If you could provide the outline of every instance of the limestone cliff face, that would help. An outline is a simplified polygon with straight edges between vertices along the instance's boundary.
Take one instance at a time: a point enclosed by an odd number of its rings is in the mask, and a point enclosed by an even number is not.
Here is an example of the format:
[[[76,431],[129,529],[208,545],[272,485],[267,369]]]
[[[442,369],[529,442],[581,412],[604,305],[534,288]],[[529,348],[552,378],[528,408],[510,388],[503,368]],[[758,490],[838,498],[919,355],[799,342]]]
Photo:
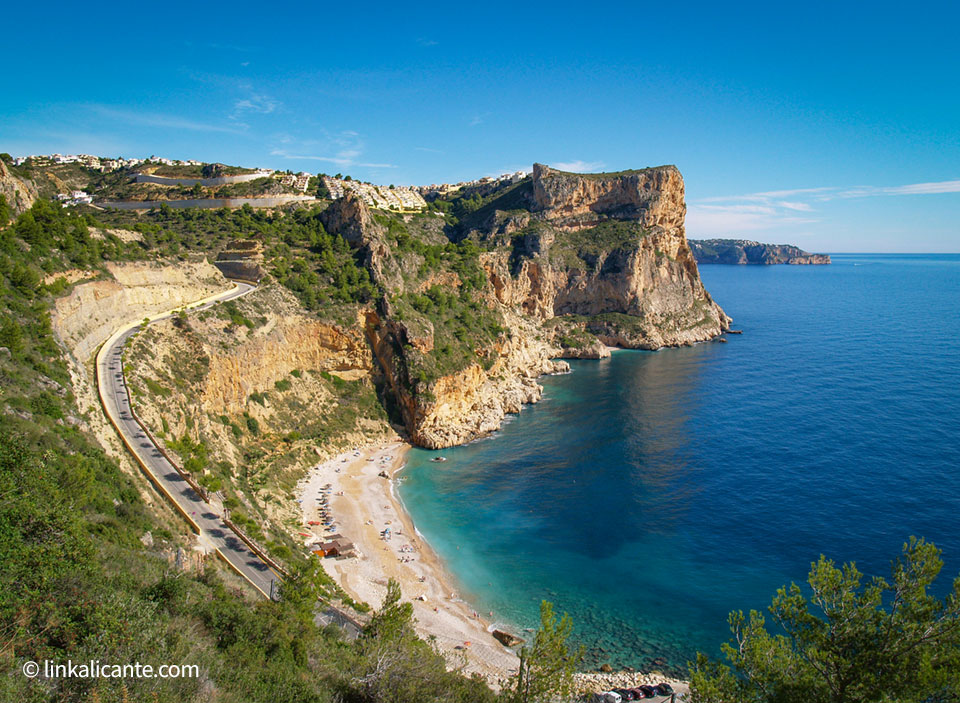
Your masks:
[[[193,262],[110,264],[106,265],[113,278],[76,285],[69,294],[56,300],[52,316],[53,328],[58,337],[81,363],[86,362],[103,342],[119,327],[131,321],[187,304],[232,286],[209,262],[202,260]]]
[[[703,286],[684,232],[684,184],[678,169],[668,166],[614,174],[572,175],[536,163],[530,182],[518,185],[503,196],[504,208],[497,209],[496,193],[492,205],[481,210],[466,224],[468,236],[484,245],[479,260],[486,274],[485,305],[501,314],[509,332],[489,348],[477,351],[478,361],[427,383],[417,380],[410,367],[416,356],[433,353],[437,342],[429,320],[400,320],[393,310],[396,290],[382,271],[404,267],[391,261],[389,249],[360,201],[342,203],[329,217],[329,223],[367,252],[383,250],[383,256],[374,273],[388,294],[367,320],[367,336],[380,370],[414,442],[433,449],[458,444],[498,429],[505,415],[541,398],[536,376],[565,370],[567,365],[553,361],[555,357],[601,358],[608,354],[605,344],[647,349],[690,344],[710,339],[727,329],[730,321]],[[435,275],[415,287],[419,293],[437,284],[455,290],[458,282]]]
[[[657,227],[670,231],[682,230],[686,210],[682,175],[675,166],[664,166],[612,174],[575,174],[558,171],[541,164],[534,164],[532,178],[534,206],[532,210],[557,227],[566,228],[578,228],[589,227],[604,219],[633,220],[648,228]]]
[[[616,346],[650,349],[694,343],[712,338],[727,329],[730,321],[703,286],[694,259],[683,237],[668,232],[658,231],[640,240],[635,249],[606,252],[599,257],[594,268],[567,268],[552,263],[545,257],[524,261],[515,274],[509,270],[507,254],[497,253],[485,257],[485,265],[498,301],[545,320],[560,315],[597,316],[613,313],[637,318],[630,321],[636,329],[625,335],[612,334],[610,324],[588,323]]]
[[[14,175],[0,158],[0,194],[4,195],[9,206],[15,216],[30,208],[38,196],[37,189],[33,182],[22,180]]]
[[[535,164],[532,181],[534,217],[551,225],[517,237],[510,255],[498,251],[487,256],[485,266],[499,302],[543,319],[567,315],[607,318],[584,321],[582,325],[608,343],[620,346],[649,349],[693,343],[709,339],[727,330],[730,320],[703,287],[695,259],[684,233],[685,202],[682,177],[676,167],[668,166],[614,174],[579,175],[560,172]],[[636,227],[636,236],[621,237],[607,247],[580,240],[569,241],[568,231],[601,231],[598,226],[620,222]],[[612,314],[630,318],[613,319]]]
[[[365,376],[370,374],[372,363],[360,327],[344,328],[291,311],[271,315],[267,324],[247,335],[241,344],[225,348],[209,344],[205,352],[210,359],[209,370],[203,382],[202,400],[205,410],[215,414],[238,415],[248,408],[250,394],[273,388],[276,382],[287,378],[294,370],[323,371]]]
[[[543,389],[535,380],[543,374],[567,372],[570,368],[565,362],[552,360],[560,351],[537,337],[535,327],[530,321],[515,315],[507,316],[514,334],[497,345],[494,365],[486,371],[480,363],[471,364],[458,372],[441,377],[431,384],[428,391],[417,392],[410,376],[404,349],[409,334],[403,324],[392,320],[384,320],[374,311],[367,316],[367,334],[377,365],[397,403],[412,441],[421,446],[436,449],[464,443],[497,430],[507,413],[519,413],[523,404],[539,402]]]
[[[753,264],[774,265],[778,264],[799,265],[824,265],[832,263],[829,255],[809,253],[795,246],[766,244],[750,240],[713,239],[709,240],[690,240],[690,245],[698,263],[715,264]]]
[[[262,279],[266,272],[263,263],[263,247],[262,242],[255,240],[244,240],[238,242],[234,242],[219,252],[214,262],[214,266],[226,277],[256,283]]]
[[[363,333],[362,318],[341,323],[321,320],[303,310],[295,296],[268,278],[256,290],[226,306],[221,305],[190,315],[184,322],[175,318],[154,324],[131,339],[126,351],[127,380],[138,416],[162,442],[186,436],[201,438],[208,450],[211,470],[222,464],[235,467],[247,477],[259,476],[256,503],[277,520],[289,517],[283,510],[290,489],[317,458],[359,444],[393,435],[371,381],[372,358]],[[251,497],[232,482],[238,498],[245,502]],[[166,448],[176,455],[176,445]]]

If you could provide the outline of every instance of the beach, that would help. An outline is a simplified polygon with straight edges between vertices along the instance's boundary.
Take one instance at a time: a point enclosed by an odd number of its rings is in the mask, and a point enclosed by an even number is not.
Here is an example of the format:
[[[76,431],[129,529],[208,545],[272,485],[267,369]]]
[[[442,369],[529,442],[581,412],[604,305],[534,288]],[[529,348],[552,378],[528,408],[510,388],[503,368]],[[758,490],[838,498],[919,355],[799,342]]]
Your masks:
[[[354,546],[354,556],[324,559],[323,564],[328,574],[355,600],[365,602],[376,608],[383,602],[388,579],[393,578],[400,584],[404,599],[413,603],[416,630],[421,637],[433,639],[453,667],[463,666],[465,672],[481,674],[496,689],[518,669],[517,656],[492,636],[493,625],[461,598],[454,578],[444,568],[438,557],[418,534],[395,494],[395,476],[402,469],[408,444],[397,442],[356,448],[316,465],[298,487],[297,494],[303,517],[302,532],[312,534],[304,539],[304,543],[325,542],[324,535],[339,534]],[[335,531],[326,531],[318,512],[324,495],[328,496],[329,513],[335,521]],[[384,530],[389,530],[389,540],[384,537]]]

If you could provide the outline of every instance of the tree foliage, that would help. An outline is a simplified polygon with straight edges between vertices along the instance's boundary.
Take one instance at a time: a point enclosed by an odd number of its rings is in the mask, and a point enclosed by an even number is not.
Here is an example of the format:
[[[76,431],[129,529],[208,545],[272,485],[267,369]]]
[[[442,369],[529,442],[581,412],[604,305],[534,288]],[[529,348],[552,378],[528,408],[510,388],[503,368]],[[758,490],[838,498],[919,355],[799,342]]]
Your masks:
[[[401,591],[398,583],[390,578],[381,608],[375,612],[361,634],[360,641],[363,657],[353,682],[363,694],[363,700],[376,703],[400,700],[422,702],[437,701],[492,702],[495,696],[480,678],[464,678],[457,672],[449,672],[442,657],[433,643],[420,639],[413,630],[413,608],[409,602],[401,602]]]
[[[863,574],[851,563],[839,567],[823,556],[812,566],[808,579],[810,597],[796,584],[779,589],[768,610],[775,628],[768,630],[765,616],[755,611],[730,613],[733,641],[723,647],[732,668],[700,656],[691,671],[692,703],[736,702],[835,703],[878,701],[960,701],[960,577],[954,582],[952,591],[942,600],[928,592],[942,567],[940,552],[933,544],[912,537],[898,560],[893,563],[891,580],[875,577],[864,582]]]
[[[550,602],[542,601],[540,609],[541,624],[536,634],[532,647],[522,647],[520,654],[520,665],[512,687],[503,693],[506,703],[536,703],[552,700],[557,697],[570,697],[573,684],[573,676],[584,655],[583,647],[571,651],[568,644],[573,628],[572,620],[566,612],[558,621]]]

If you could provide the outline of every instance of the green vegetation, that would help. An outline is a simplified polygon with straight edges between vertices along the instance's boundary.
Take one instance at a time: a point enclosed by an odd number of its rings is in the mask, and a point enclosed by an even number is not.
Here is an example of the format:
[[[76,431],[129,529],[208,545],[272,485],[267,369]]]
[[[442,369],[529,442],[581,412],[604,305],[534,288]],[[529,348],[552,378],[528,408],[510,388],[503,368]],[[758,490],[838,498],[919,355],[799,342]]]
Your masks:
[[[637,244],[646,234],[640,223],[632,221],[608,220],[592,228],[573,232],[558,233],[549,253],[567,268],[585,268],[589,270],[596,270],[600,262],[619,250],[629,251],[636,248]]]
[[[8,203],[4,194],[0,194],[0,227],[5,226],[9,221],[12,215],[12,211]]]
[[[723,648],[732,668],[700,655],[691,669],[692,703],[812,703],[866,703],[872,701],[928,702],[960,700],[960,578],[955,579],[952,590],[942,601],[928,592],[943,566],[939,550],[932,544],[912,538],[892,567],[891,581],[876,576],[866,581],[853,563],[840,568],[823,556],[811,568],[808,579],[810,597],[796,584],[779,589],[768,610],[775,628],[769,632],[763,615],[756,611],[731,613],[729,621],[734,640]]]
[[[235,240],[255,238],[264,242],[264,255],[270,271],[280,283],[296,294],[305,308],[318,312],[336,304],[370,302],[378,293],[367,272],[358,262],[353,251],[342,237],[327,234],[320,220],[321,208],[297,209],[290,212],[269,213],[246,206],[235,210],[174,209],[164,205],[143,215],[127,211],[106,211],[100,217],[110,225],[140,232],[143,236],[142,248],[163,256],[177,256],[187,251],[214,254]]]
[[[214,308],[220,318],[229,320],[232,325],[237,326],[243,326],[249,329],[254,329],[257,325],[251,320],[241,313],[235,301],[230,300],[219,304]]]
[[[525,211],[530,205],[532,193],[532,179],[526,178],[505,188],[497,189],[483,198],[476,194],[468,196],[458,195],[449,200],[436,200],[431,205],[431,210],[443,212],[449,224],[454,226],[458,235],[462,236],[486,221],[497,211],[514,212]]]
[[[642,169],[630,169],[613,172],[583,173],[577,173],[561,171],[554,169],[550,169],[562,174],[597,180],[614,178],[644,173],[652,171],[658,168],[663,168],[663,166],[658,167],[650,167]]]
[[[349,702],[493,701],[493,694],[479,681],[446,671],[445,661],[430,644],[418,639],[396,589],[357,642],[346,641],[337,627],[320,628],[313,622],[318,602],[338,601],[343,595],[323,572],[319,562],[274,539],[266,542],[274,553],[286,559],[294,576],[283,584],[279,603],[243,596],[233,575],[212,558],[202,567],[191,556],[180,569],[175,555],[189,543],[184,524],[168,509],[153,514],[140,497],[141,479],[124,472],[96,446],[77,419],[65,361],[52,335],[49,317],[51,294],[41,276],[81,262],[94,268],[123,247],[83,237],[84,219],[42,203],[0,233],[0,290],[6,313],[0,327],[0,407],[10,408],[0,415],[0,624],[6,656],[0,659],[0,699],[31,701],[147,701],[165,703],[217,700],[222,703]],[[23,662],[45,660],[198,665],[201,677],[176,679],[55,679],[35,682],[19,673]],[[174,441],[190,470],[202,471],[209,458],[202,440],[186,436]],[[217,490],[219,477],[203,473],[208,490]],[[373,394],[342,380],[360,399]]]
[[[177,452],[180,456],[182,460],[182,469],[190,474],[200,474],[207,468],[209,461],[209,451],[203,440],[193,440],[190,436],[185,434],[179,440],[171,439],[166,442],[167,446]]]
[[[320,372],[319,377],[329,384],[329,390],[336,399],[335,403],[322,411],[314,422],[303,424],[300,428],[301,437],[315,441],[322,442],[335,439],[347,433],[356,431],[361,420],[369,419],[383,421],[387,419],[386,413],[381,404],[373,384],[364,379],[346,380],[327,372]]]
[[[573,688],[573,676],[584,655],[583,646],[571,652],[568,644],[573,628],[573,622],[566,613],[558,622],[551,603],[542,600],[540,608],[540,627],[536,633],[532,647],[522,646],[520,653],[520,664],[511,688],[505,689],[503,697],[504,703],[544,703],[560,699],[568,700]]]
[[[127,244],[115,237],[109,235],[102,239],[92,236],[89,228],[103,226],[91,215],[79,215],[43,199],[37,201],[10,226],[0,231],[0,266],[4,275],[10,277],[12,283],[23,289],[36,289],[41,275],[71,268],[102,268],[103,262],[143,257],[135,245]],[[29,246],[24,252],[17,240]]]
[[[377,222],[385,227],[387,238],[396,244],[393,254],[397,262],[397,268],[404,272],[406,293],[391,298],[393,318],[404,323],[412,337],[432,337],[433,350],[425,353],[411,344],[404,349],[410,383],[422,384],[420,391],[427,392],[427,386],[441,376],[461,370],[472,363],[479,363],[488,369],[494,360],[493,346],[506,331],[501,314],[484,302],[482,292],[488,280],[479,260],[481,249],[475,242],[466,239],[455,245],[444,238],[443,243],[427,243],[424,236],[414,231],[398,216],[378,215]],[[419,293],[428,282],[435,282],[428,288]]]

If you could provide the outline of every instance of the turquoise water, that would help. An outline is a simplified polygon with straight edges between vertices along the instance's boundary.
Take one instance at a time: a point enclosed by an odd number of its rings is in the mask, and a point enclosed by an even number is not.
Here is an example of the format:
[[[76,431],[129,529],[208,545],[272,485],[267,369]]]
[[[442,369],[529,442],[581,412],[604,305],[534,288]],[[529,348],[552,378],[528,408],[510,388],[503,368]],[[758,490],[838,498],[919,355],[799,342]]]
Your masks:
[[[945,550],[944,589],[960,567],[960,256],[835,255],[831,267],[702,266],[703,282],[744,333],[728,341],[657,352],[618,351],[609,360],[573,362],[573,374],[544,378],[545,400],[512,418],[494,437],[440,452],[448,462],[429,462],[438,452],[412,451],[399,491],[417,526],[461,583],[463,595],[478,609],[515,628],[536,626],[539,600],[547,598],[574,617],[577,639],[588,647],[589,663],[646,668],[658,657],[679,668],[699,650],[716,655],[729,634],[725,618],[731,609],[764,608],[779,585],[802,580],[820,552],[838,561],[855,560],[864,572],[883,574],[909,535],[923,535]]]

